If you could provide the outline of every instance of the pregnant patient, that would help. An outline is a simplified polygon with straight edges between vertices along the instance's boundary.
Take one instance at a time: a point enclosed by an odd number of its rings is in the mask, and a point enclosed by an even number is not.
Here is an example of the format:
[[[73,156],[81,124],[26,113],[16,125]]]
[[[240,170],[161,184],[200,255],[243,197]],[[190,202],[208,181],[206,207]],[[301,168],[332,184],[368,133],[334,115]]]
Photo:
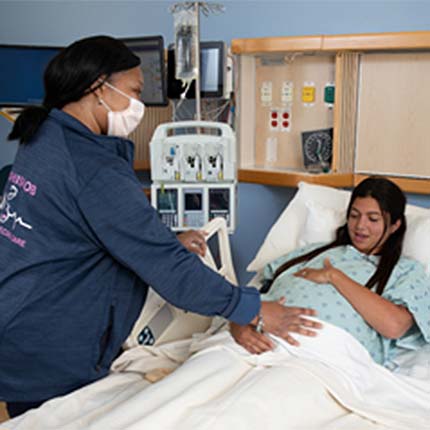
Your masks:
[[[329,322],[349,332],[366,348],[377,363],[386,364],[394,357],[400,348],[415,349],[430,341],[430,281],[419,262],[400,256],[406,228],[405,211],[406,199],[402,191],[392,182],[384,178],[371,177],[360,183],[353,191],[347,211],[347,222],[337,230],[335,240],[328,244],[316,244],[296,250],[266,266],[264,270],[265,282],[261,290],[268,301],[285,300],[285,306],[297,306],[315,309],[319,319]],[[234,339],[251,352],[258,353],[267,351],[273,346],[268,338],[251,326],[239,326],[232,323],[231,330]],[[297,343],[291,335],[290,343]]]

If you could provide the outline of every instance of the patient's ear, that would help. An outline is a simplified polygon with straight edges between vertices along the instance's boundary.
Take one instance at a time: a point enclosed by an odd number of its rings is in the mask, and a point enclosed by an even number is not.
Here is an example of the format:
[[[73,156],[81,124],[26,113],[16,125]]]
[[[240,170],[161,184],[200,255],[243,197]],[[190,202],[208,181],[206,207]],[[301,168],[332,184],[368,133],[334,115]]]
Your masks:
[[[390,235],[396,232],[401,225],[402,223],[401,219],[399,219],[389,227],[390,233]]]

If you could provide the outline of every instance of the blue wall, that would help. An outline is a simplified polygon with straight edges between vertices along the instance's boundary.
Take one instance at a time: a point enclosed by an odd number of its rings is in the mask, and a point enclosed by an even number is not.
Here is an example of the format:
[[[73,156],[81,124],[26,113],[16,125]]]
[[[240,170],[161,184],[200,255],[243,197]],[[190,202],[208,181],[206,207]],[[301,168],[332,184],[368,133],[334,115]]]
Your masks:
[[[336,1],[224,1],[226,12],[218,16],[201,17],[201,38],[229,41],[234,38],[248,37],[376,32],[430,30],[430,1],[380,1],[376,0],[354,1],[350,0]],[[0,0],[0,43],[63,45],[85,36],[104,33],[119,37],[163,34],[166,44],[173,41],[173,20],[167,8],[174,2],[166,1],[89,1],[76,1],[60,0],[52,1],[28,0],[12,1]],[[239,203],[238,214],[241,221],[232,241],[233,254],[239,278],[242,283],[249,279],[245,269],[271,225],[296,191],[289,188],[267,187],[251,184],[241,184],[239,188]],[[410,203],[430,207],[430,200],[427,196],[409,195]],[[0,143],[0,156],[5,151],[3,143]],[[4,133],[0,122],[0,142]]]

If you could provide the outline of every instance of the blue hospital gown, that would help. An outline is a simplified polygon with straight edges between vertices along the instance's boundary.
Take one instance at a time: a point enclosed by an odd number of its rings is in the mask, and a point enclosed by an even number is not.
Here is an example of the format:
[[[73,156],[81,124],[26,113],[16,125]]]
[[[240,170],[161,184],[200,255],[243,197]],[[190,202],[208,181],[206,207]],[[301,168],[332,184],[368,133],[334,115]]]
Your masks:
[[[342,271],[353,280],[363,285],[368,281],[375,271],[379,260],[379,256],[371,256],[362,253],[351,245],[346,245],[327,250],[309,261],[300,263],[290,268],[277,278],[268,293],[264,296],[264,300],[273,301],[285,296],[287,306],[297,306],[315,309],[319,319],[329,322],[349,332],[367,349],[375,361],[380,364],[388,365],[400,348],[416,349],[430,341],[430,280],[425,273],[422,264],[402,256],[394,268],[382,295],[386,299],[406,307],[414,315],[415,323],[409,331],[399,339],[389,339],[382,336],[371,327],[342,295],[330,284],[318,284],[300,277],[292,276],[301,268],[322,268],[324,259],[328,257],[334,267]],[[265,279],[272,279],[277,268],[287,261],[304,254],[323,244],[313,244],[292,252],[287,255],[276,260],[265,267],[263,275]]]

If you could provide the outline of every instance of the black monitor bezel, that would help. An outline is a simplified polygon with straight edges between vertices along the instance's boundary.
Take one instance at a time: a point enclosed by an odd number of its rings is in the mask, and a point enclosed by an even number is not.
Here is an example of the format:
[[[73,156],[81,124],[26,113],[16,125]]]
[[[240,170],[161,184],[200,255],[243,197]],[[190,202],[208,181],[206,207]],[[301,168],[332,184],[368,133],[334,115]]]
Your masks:
[[[18,44],[0,44],[0,49],[6,48],[17,49],[32,49],[43,50],[56,49],[59,53],[65,46],[49,45],[40,45]],[[3,102],[0,95],[0,107],[19,107],[38,106],[38,104],[33,102]],[[43,82],[43,75],[42,77],[42,84]]]
[[[219,80],[218,83],[218,87],[216,91],[205,91],[201,89],[200,94],[201,98],[224,98],[224,90],[225,84],[224,80],[225,54],[225,41],[200,41],[200,52],[205,49],[211,49],[216,48],[219,54],[218,71]],[[181,82],[175,78],[175,63],[174,44],[170,44],[168,48],[167,83],[167,96],[171,99],[179,99],[180,95],[183,90]],[[186,99],[195,99],[195,81],[193,81],[187,93]]]
[[[159,57],[161,70],[162,86],[162,101],[158,102],[152,102],[142,99],[146,106],[166,106],[170,103],[167,96],[166,73],[165,59],[164,44],[164,38],[160,34],[155,36],[130,37],[124,38],[120,38],[121,41],[125,43],[128,48],[133,51],[133,48],[129,44],[145,42],[155,42],[158,46]]]

